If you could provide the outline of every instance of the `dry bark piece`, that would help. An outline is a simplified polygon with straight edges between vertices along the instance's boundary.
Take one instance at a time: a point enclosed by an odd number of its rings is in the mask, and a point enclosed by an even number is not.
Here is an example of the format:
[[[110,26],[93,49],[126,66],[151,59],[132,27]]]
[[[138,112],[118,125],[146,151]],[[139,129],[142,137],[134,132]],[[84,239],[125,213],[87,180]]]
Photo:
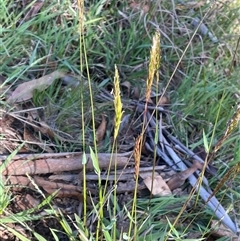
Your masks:
[[[43,188],[45,192],[49,195],[58,190],[56,197],[68,197],[75,198],[80,201],[84,200],[82,195],[79,191],[79,189],[77,186],[68,184],[52,182],[53,181],[48,181],[40,177],[36,176],[35,176],[31,178],[33,179],[33,181],[39,188]],[[24,176],[10,176],[7,181],[11,186],[12,184],[12,189],[15,191],[21,191],[23,187],[27,187],[35,189],[35,188],[34,184],[30,181],[28,177]]]
[[[82,153],[72,153],[67,156],[63,157],[55,158],[44,158],[38,159],[32,155],[23,159],[19,160],[13,161],[8,164],[3,172],[3,175],[25,175],[27,172],[29,175],[38,174],[42,174],[58,172],[67,171],[74,171],[81,170],[83,166],[82,163]],[[111,158],[113,160],[117,160],[117,167],[123,167],[129,163],[129,156],[128,158],[129,153],[114,154],[112,155],[109,153],[99,153],[98,155],[99,165],[101,169],[105,169],[109,166]],[[86,154],[87,161],[86,168],[89,170],[94,170],[93,165],[90,154]],[[112,161],[111,163],[111,167],[114,168],[116,162]]]
[[[78,174],[67,174],[63,173],[65,174],[50,175],[48,178],[49,180],[54,181],[60,181],[69,182],[73,182],[78,178]]]
[[[191,176],[193,173],[199,169],[200,171],[203,167],[203,164],[195,160],[194,159],[192,166],[189,168],[181,172],[176,174],[172,177],[171,177],[167,183],[168,187],[169,185],[170,190],[173,190],[182,186],[187,178]]]
[[[102,174],[101,176],[101,180],[105,180],[114,181],[115,179],[123,181],[130,180],[132,180],[135,173],[135,169],[133,168],[128,169],[124,168],[123,170],[112,171],[109,175]],[[74,174],[68,173],[70,174],[63,173],[65,174],[54,174],[49,176],[48,179],[54,181],[60,181],[71,182],[75,181],[78,176],[79,179],[79,175],[78,174]],[[97,181],[99,177],[93,172],[88,172],[86,176],[87,180],[92,181]],[[144,172],[152,172],[153,167],[140,167],[140,170],[141,176],[144,175]],[[154,170],[157,171],[161,171],[165,169],[166,169],[166,165],[163,165],[159,166],[155,166]],[[165,173],[161,173],[161,176],[164,178]]]
[[[14,199],[14,200],[16,204],[22,211],[32,208],[34,208],[40,204],[40,201],[32,196],[33,195],[28,194],[24,194],[19,197],[20,198]]]

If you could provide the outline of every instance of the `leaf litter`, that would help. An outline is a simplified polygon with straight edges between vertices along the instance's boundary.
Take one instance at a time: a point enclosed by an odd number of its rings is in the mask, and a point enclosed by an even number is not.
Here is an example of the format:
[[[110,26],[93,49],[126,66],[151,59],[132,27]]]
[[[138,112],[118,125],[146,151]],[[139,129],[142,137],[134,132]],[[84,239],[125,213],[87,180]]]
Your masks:
[[[41,120],[36,124],[33,120],[27,119],[27,122],[34,125],[27,126],[23,120],[19,120],[22,131],[16,128],[15,120],[9,125],[6,124],[10,118],[9,113],[5,112],[5,119],[1,119],[1,132],[5,136],[1,140],[1,144],[4,143],[5,149],[1,150],[3,155],[13,151],[22,140],[39,143],[35,154],[20,154],[13,158],[13,162],[8,166],[3,174],[7,177],[11,175],[10,184],[17,184],[21,183],[32,188],[35,188],[26,176],[26,172],[34,176],[35,182],[44,189],[49,195],[60,188],[59,196],[64,197],[70,197],[82,200],[81,192],[82,192],[81,186],[74,185],[81,182],[81,174],[82,166],[78,164],[81,159],[81,153],[52,153],[47,147],[44,142],[41,144],[41,138],[37,140],[33,132],[39,132],[44,135],[48,135],[47,142],[53,142],[57,140],[64,142],[69,141],[59,136],[55,132],[48,124]],[[151,117],[153,111],[157,110],[166,118],[171,112],[167,107],[170,103],[167,97],[161,98],[163,101],[157,106],[153,95],[148,104],[147,111],[148,119],[150,124],[147,128],[147,132],[144,143],[144,152],[139,169],[141,179],[139,185],[139,195],[141,196],[141,190],[146,189],[145,184],[152,195],[165,195],[168,191],[170,195],[172,187],[177,183],[178,188],[185,184],[185,181],[188,177],[192,186],[195,186],[199,172],[195,166],[194,162],[203,163],[204,160],[195,153],[191,151],[181,143],[171,134],[169,126],[161,123],[161,133],[156,147],[158,160],[157,165],[152,168],[152,158],[148,158],[155,148],[154,137],[154,131],[156,130],[157,120]],[[142,115],[145,104],[145,99],[139,100],[139,93],[136,89],[131,100],[122,99],[124,111],[130,109],[135,111],[136,116],[128,114],[123,117],[119,130],[122,143],[119,147],[118,159],[124,162],[119,161],[118,166],[119,193],[130,192],[129,197],[133,191],[135,183],[134,176],[133,161],[131,157],[131,153],[126,152],[124,145],[130,150],[134,147],[134,141],[141,127],[142,121]],[[19,103],[31,101],[35,90],[43,91],[53,84],[53,80],[66,77],[66,73],[60,71],[56,71],[37,79],[23,83],[18,86],[7,99],[9,103]],[[102,120],[97,131],[97,136],[98,142],[102,142],[106,136],[107,126],[105,115],[100,115]],[[225,212],[220,204],[215,206],[219,211],[224,223],[234,231],[235,229]],[[102,102],[112,101],[112,96],[105,89],[100,91],[97,97],[97,101]],[[89,169],[88,178],[89,182],[97,180],[93,170],[91,156],[87,155],[87,165]],[[148,13],[149,8],[132,2],[131,8]],[[40,10],[41,6],[39,8],[33,5],[33,9],[26,16],[32,18]],[[131,84],[125,81],[121,86],[127,88],[127,96],[131,98]],[[88,182],[88,189],[92,194],[96,194],[97,190],[93,184]],[[105,153],[99,153],[98,158],[109,162],[109,156]],[[161,169],[162,167],[166,169],[165,163],[172,168],[170,176],[167,176],[168,172]],[[29,146],[26,145],[25,149],[21,149],[20,153],[32,152]],[[101,170],[106,170],[107,165],[104,161],[100,162],[100,166]],[[34,198],[30,195],[25,198],[34,204]],[[205,177],[202,184],[209,188],[208,183]],[[109,179],[114,180],[114,172],[111,171]],[[180,150],[181,158],[173,151]],[[22,203],[19,207],[23,210],[27,208]],[[43,178],[38,175],[49,174]],[[2,162],[7,157],[2,155]],[[211,167],[207,165],[207,170],[210,171]],[[101,173],[103,181],[105,174]],[[129,141],[128,136],[134,139]],[[157,187],[163,187],[160,191]],[[41,154],[42,150],[47,153]],[[177,173],[180,169],[183,172]],[[178,162],[173,162],[176,158]],[[181,161],[186,159],[186,163]],[[65,180],[60,183],[59,180]],[[120,150],[125,153],[121,154]]]
[[[158,109],[165,116],[169,114],[167,108],[162,106],[156,106],[153,101],[149,103],[147,115],[149,119],[149,124],[146,128],[147,132],[145,143],[146,152],[150,153],[156,148],[158,157],[164,160],[172,169],[177,171],[179,167],[182,172],[173,174],[166,178],[166,172],[161,173],[155,172],[142,172],[144,167],[144,163],[143,159],[139,168],[140,176],[148,189],[154,196],[162,196],[171,195],[172,191],[184,185],[186,179],[190,177],[190,182],[194,187],[197,183],[195,175],[200,175],[195,170],[202,169],[204,161],[197,154],[193,153],[184,146],[165,129],[161,129],[161,135],[158,136],[162,142],[155,146],[153,139],[156,123],[154,117],[150,118],[152,110]],[[20,184],[33,188],[27,177],[24,177],[25,173],[32,175],[37,185],[41,186],[49,195],[60,188],[61,190],[57,193],[58,197],[75,198],[82,201],[81,190],[81,186],[75,186],[74,183],[81,183],[81,180],[75,181],[82,176],[74,175],[67,181],[70,184],[65,184],[56,180],[60,179],[64,180],[64,177],[58,177],[58,179],[51,177],[51,182],[37,176],[41,174],[52,174],[62,172],[66,173],[70,171],[76,173],[82,170],[81,161],[80,163],[82,153],[66,153],[54,154],[46,148],[45,144],[38,144],[44,151],[50,153],[33,155],[31,154],[17,155],[13,160],[6,168],[3,173],[4,176],[10,176],[8,183],[12,185]],[[125,168],[132,165],[131,152],[124,154],[117,154],[118,162],[117,170],[122,170],[119,179],[119,188],[116,193],[133,192],[135,183],[133,179],[134,172],[130,173],[130,176],[126,176],[129,171]],[[141,128],[141,121],[143,109],[145,105],[144,101],[137,101],[133,100],[127,107],[136,108],[138,115],[134,116],[139,123],[137,130]],[[217,215],[223,217],[223,222],[230,227],[234,232],[234,227],[220,204],[215,197],[212,197],[214,203],[210,204],[218,208]],[[171,146],[178,144],[178,149],[185,155],[196,160],[192,165],[188,162],[184,164],[178,157]],[[31,124],[32,120],[28,119],[23,124],[23,138],[28,141],[41,143],[40,139],[35,139],[26,127],[27,123]],[[100,167],[102,171],[108,167],[109,163],[110,154],[99,153],[98,156]],[[102,120],[98,128],[97,137],[99,141],[103,140],[106,130],[106,118],[102,114]],[[126,133],[125,128],[128,127],[132,117],[131,115],[125,115],[119,129],[120,133]],[[40,129],[43,134],[49,133],[50,138],[54,136],[49,127],[42,122],[42,127],[35,124],[35,131]],[[90,154],[87,154],[87,169],[91,170],[94,177],[94,172]],[[111,93],[107,94],[104,89],[105,95],[99,94],[97,99],[104,102],[107,98],[112,98]],[[95,195],[97,195],[96,191],[90,184],[89,189]],[[203,178],[203,184],[209,188],[206,178]],[[145,188],[139,182],[139,192]],[[121,175],[125,176],[125,180],[121,179]],[[204,188],[202,193],[207,194]],[[145,162],[148,166],[150,162]],[[1,160],[4,161],[4,155]],[[110,173],[110,179],[113,174]],[[164,180],[161,175],[165,176]],[[59,76],[62,77],[62,72]],[[185,165],[188,164],[188,169]],[[125,101],[123,98],[123,105]],[[154,167],[157,169],[158,165]]]
[[[55,71],[50,74],[40,77],[42,78],[32,80],[21,84],[13,91],[11,95],[7,100],[8,102],[17,103],[29,100],[33,97],[33,92],[36,90],[42,91],[49,87],[49,86],[53,84],[54,80],[57,79],[64,77],[66,74],[66,73],[59,71]]]
[[[52,175],[55,173],[68,172],[80,173],[82,169],[81,160],[82,153],[66,153],[54,154],[52,149],[40,140],[35,137],[29,130],[30,125],[34,126],[34,131],[41,131],[42,134],[47,134],[53,141],[56,136],[48,125],[43,122],[35,123],[29,118],[22,122],[23,128],[23,139],[29,143],[35,143],[47,154],[37,154],[17,155],[11,163],[4,170],[3,175],[10,178],[7,179],[9,184],[14,185],[19,184],[33,188],[27,177],[24,177],[25,173],[32,175],[35,183],[40,186],[49,194],[59,190],[56,196],[60,197],[73,198],[82,201],[82,187],[78,186],[81,181],[81,176],[73,174],[68,181],[67,185],[57,179],[65,180],[63,176],[54,179]],[[148,109],[147,116],[150,124],[146,126],[147,134],[144,144],[147,152],[151,154],[156,147],[157,156],[166,162],[173,170],[178,171],[179,167],[182,172],[173,174],[166,179],[166,173],[150,172],[142,172],[144,167],[144,158],[139,167],[139,172],[145,187],[139,183],[139,193],[146,187],[153,196],[166,196],[171,195],[174,190],[183,186],[187,177],[194,188],[197,184],[197,178],[199,174],[196,169],[202,170],[204,161],[198,155],[192,152],[168,132],[168,130],[164,129],[162,124],[159,126],[162,128],[159,137],[160,142],[156,145],[154,143],[154,134],[156,126],[156,121],[155,117],[151,117],[151,112],[157,109],[164,116],[170,115],[167,107],[163,107],[166,102],[162,103],[157,106],[154,104],[156,96],[152,95],[152,100],[147,107]],[[119,176],[119,186],[117,193],[130,193],[134,191],[135,183],[133,180],[134,172],[127,176],[128,171],[127,166],[132,166],[131,152],[127,153],[117,154],[117,169],[122,170]],[[204,196],[205,200],[210,207],[218,208],[215,211],[217,216],[222,218],[222,222],[235,232],[235,227],[225,211],[214,196],[209,200],[205,199],[211,195],[203,187],[199,194]],[[23,91],[23,85],[11,96],[12,100],[20,101],[19,95],[21,97],[21,101],[30,99],[34,89],[38,87],[32,85],[38,81],[34,81]],[[135,124],[137,124],[139,130],[141,127],[143,110],[145,106],[145,101],[137,101],[133,100],[127,103],[128,108],[136,109]],[[133,117],[125,114],[119,128],[119,136],[126,134]],[[97,138],[98,142],[102,142],[106,131],[106,117],[102,115],[102,120],[97,131]],[[101,170],[107,169],[109,163],[110,154],[98,153],[98,159]],[[63,77],[64,73],[50,74],[47,78],[41,77],[40,86],[46,88],[46,81],[52,84],[54,79]],[[180,159],[171,146],[175,146],[178,145],[178,150],[189,159],[195,158],[192,165],[190,161],[185,163]],[[97,100],[103,102],[114,97],[102,89],[105,94],[99,93]],[[87,153],[87,167],[94,177],[94,167],[91,155]],[[42,174],[51,174],[51,181],[38,177]],[[90,183],[88,188],[92,194],[98,195]],[[208,181],[204,176],[203,183],[209,189]],[[26,143],[25,147],[29,152],[33,152]],[[135,131],[131,130],[130,136],[134,135]],[[127,105],[122,98],[123,106]],[[7,118],[8,113],[5,113],[5,122]],[[110,173],[110,179],[115,175]],[[4,118],[0,121],[4,125]],[[5,129],[10,129],[5,124]],[[126,179],[121,179],[122,174]],[[21,191],[21,187],[15,190]],[[19,122],[24,119],[18,118]],[[10,117],[14,119],[14,114]],[[145,162],[148,166],[150,162]],[[78,183],[77,187],[73,183]],[[15,131],[12,129],[13,136]],[[1,160],[4,161],[4,155]],[[210,170],[208,165],[206,169]],[[165,176],[164,180],[161,175]],[[119,150],[122,148],[120,144]]]

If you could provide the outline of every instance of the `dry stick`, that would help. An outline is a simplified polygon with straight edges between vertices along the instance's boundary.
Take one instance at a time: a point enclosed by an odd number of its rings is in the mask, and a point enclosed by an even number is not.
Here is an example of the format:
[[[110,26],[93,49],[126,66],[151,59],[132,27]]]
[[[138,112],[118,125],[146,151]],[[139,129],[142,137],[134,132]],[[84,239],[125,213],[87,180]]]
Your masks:
[[[59,189],[59,190],[56,195],[58,197],[70,197],[75,198],[82,202],[82,195],[79,191],[78,187],[73,185],[60,183],[56,183],[51,181],[44,180],[43,178],[35,176],[36,177],[33,177],[34,182],[40,187],[44,189],[48,194],[52,194],[55,191]],[[33,184],[29,179],[28,177],[24,176],[11,176],[7,178],[8,179],[3,178],[4,181],[8,183],[12,186],[12,190],[19,191],[26,187],[35,188]]]
[[[78,154],[80,155],[75,155],[67,157],[58,158],[54,158],[32,159],[23,159],[14,161],[7,165],[4,171],[3,170],[3,175],[25,175],[27,172],[29,175],[38,174],[43,174],[56,172],[67,171],[72,171],[81,170],[83,166],[82,165],[82,154]],[[99,153],[98,155],[100,168],[108,168],[110,162],[111,154]],[[123,167],[129,162],[129,158],[126,156],[114,154],[114,158],[118,159],[117,163],[118,167]],[[89,170],[94,170],[90,154],[86,154],[87,160],[86,168]],[[114,167],[114,164],[111,165]]]
[[[196,154],[181,143],[178,139],[171,135],[168,131],[164,130],[163,129],[164,134],[169,138],[174,145],[174,148],[188,155],[192,158],[198,161],[202,164],[204,164],[205,163],[203,159],[202,159]],[[208,164],[206,167],[206,170],[210,173],[217,178],[216,175],[216,168]],[[210,193],[212,193],[212,191],[209,185],[207,178],[204,175],[203,177],[203,181],[206,186],[207,191]],[[199,171],[196,171],[197,176],[198,178],[200,174]]]
[[[215,197],[212,197],[208,204],[215,213],[218,218],[228,227],[234,232],[236,233],[237,232],[236,223],[235,225],[229,216],[225,211],[224,209]],[[186,52],[193,40],[193,39],[204,20],[211,10],[211,6],[202,19],[199,23],[199,24],[196,28],[184,51],[177,64],[163,92],[163,96],[164,95],[180,64]],[[211,195],[201,186],[200,185],[199,192],[204,201],[206,202],[208,198]],[[189,181],[193,187],[197,183],[197,179],[192,174],[189,178]],[[178,165],[177,161],[178,162],[182,160],[175,154],[175,157],[172,157],[176,164]],[[181,167],[185,169],[187,168],[185,164],[183,162],[181,166]],[[161,99],[160,97],[159,103],[157,105],[160,103]],[[154,113],[152,113],[153,117]]]
[[[168,153],[171,155],[171,152],[174,156],[175,154],[175,153],[171,146],[170,145],[167,141],[165,137],[163,135],[163,140],[165,145],[165,149],[166,148]],[[204,184],[208,187],[209,187],[209,184],[207,179],[204,175],[202,179]],[[180,166],[182,162],[185,166],[185,163],[181,160],[179,164],[178,162],[178,166]],[[199,173],[200,175],[199,171],[196,170],[196,173],[199,178]],[[183,168],[179,168],[183,171],[186,169]],[[199,166],[200,164],[203,165],[205,164],[199,162]]]
[[[204,160],[201,158],[196,154],[185,146],[176,138],[170,134],[167,130],[163,130],[164,133],[168,138],[169,139],[175,144],[175,148],[178,149],[184,153],[187,154],[191,157],[197,160],[203,164],[204,164]]]
[[[208,197],[211,195],[201,186],[200,185],[199,191],[200,195],[203,199],[204,201],[208,203],[208,206],[212,209],[217,217],[229,228],[235,233],[237,233],[237,228],[236,226],[224,209],[217,199],[216,200],[215,196],[211,198],[212,199],[208,202]],[[199,27],[202,23],[204,19],[205,18],[203,18],[198,27],[195,31],[187,46],[177,64],[176,69],[177,69],[182,60],[182,59],[191,43],[195,34],[197,31]],[[197,180],[196,179],[192,174],[189,178],[189,182],[190,182],[192,186],[195,186]],[[169,84],[172,79],[176,71],[174,71],[171,76],[169,80]],[[164,94],[167,88],[166,86],[164,93],[162,94]],[[209,10],[204,17],[206,16],[210,10]]]
[[[164,160],[175,170],[176,170],[176,164],[169,158],[168,157],[166,153],[164,157],[163,157],[162,153],[165,153],[160,149],[161,144],[163,144],[167,152],[170,154],[173,150],[171,146],[167,141],[164,135],[166,132],[168,133],[166,130],[162,129],[162,133],[163,132],[161,137],[162,141],[162,143],[157,146],[157,150],[159,154],[160,153]],[[150,119],[149,124],[150,124],[153,129],[155,125],[156,127],[156,121],[154,116]],[[209,187],[208,181],[204,175],[203,177],[203,181],[206,186]],[[150,113],[148,113],[148,117],[151,118]],[[153,144],[153,142],[152,137],[151,140],[152,146]],[[183,172],[185,170],[181,168],[180,168]],[[203,164],[204,164],[204,161],[200,162]],[[197,170],[197,174],[199,175],[199,173]],[[150,133],[151,137],[152,135],[150,131]],[[177,164],[180,165],[180,163]],[[167,160],[166,158],[167,156]]]
[[[79,174],[58,174],[60,175],[55,174],[57,175],[52,175],[48,177],[49,180],[58,181],[63,181],[72,182],[79,178]],[[132,180],[133,178],[133,174],[135,174],[135,169],[133,168],[129,169],[124,169],[124,172],[119,170],[116,172],[118,181],[125,181]],[[141,167],[139,170],[140,173],[149,172],[149,173],[153,171],[153,167]],[[92,173],[93,174],[87,174],[86,177],[88,181],[91,180],[98,180],[98,179],[97,175]],[[166,165],[162,165],[160,166],[156,166],[154,170],[157,171],[164,171],[162,170],[166,169]],[[114,173],[110,173],[109,180],[112,181],[114,180]],[[101,180],[105,180],[107,179],[107,175],[101,175]],[[165,176],[165,171],[164,174]]]
[[[235,233],[237,233],[237,229],[236,226],[231,219],[222,206],[216,198],[215,196],[214,196],[210,198],[212,199],[208,200],[211,195],[212,192],[209,193],[202,185],[197,185],[198,183],[198,179],[193,175],[192,175],[188,178],[192,187],[197,187],[199,191],[199,193],[202,198],[207,204],[215,214],[218,218],[220,220],[229,228]],[[178,165],[181,170],[185,170],[188,168],[187,167],[181,160],[176,153],[172,150],[169,154],[177,165]],[[170,146],[168,142],[166,146]]]
[[[214,195],[210,200],[208,200],[211,195],[212,191],[207,191],[204,187],[200,185],[199,189],[199,193],[202,198],[208,205],[213,211],[218,218],[228,227],[234,232],[236,233],[237,231],[236,225],[233,222],[222,206],[216,198]],[[183,171],[187,169],[187,167],[177,155],[171,147],[170,145],[164,137],[165,147],[172,159],[179,168]],[[190,183],[195,188],[198,180],[194,175],[190,175],[188,178]],[[149,123],[154,126],[154,118],[151,114],[149,118],[150,118]],[[203,180],[204,182],[207,186],[208,188],[208,183],[206,178],[203,175]],[[148,134],[152,135],[151,130]],[[152,139],[153,137],[151,139],[153,145],[154,143]],[[199,173],[196,174],[199,176]],[[160,153],[162,153],[161,150]]]
[[[209,191],[207,191],[203,186],[199,186],[199,193],[202,198],[208,205],[219,219],[220,220],[235,233],[237,232],[236,227],[236,226],[231,219],[222,206],[216,198],[214,195],[209,201],[208,199],[211,195],[212,192],[208,187]],[[170,164],[172,161],[173,160],[178,167],[183,171],[187,169],[187,167],[177,155],[170,146],[170,145],[166,140],[164,137],[165,141],[165,148],[168,149],[169,154],[172,158],[172,160],[170,160]],[[193,187],[196,187],[197,182],[197,178],[193,175],[192,175],[188,178],[190,183]],[[160,148],[157,148],[157,151],[163,159],[167,155],[160,150]],[[150,139],[152,145],[154,144],[153,139],[153,137],[151,131],[149,131]],[[152,117],[148,123],[153,124],[153,117],[151,116]],[[203,179],[207,186],[208,186],[207,178],[206,180],[204,176],[204,179]],[[167,162],[169,162],[169,158],[167,158]],[[197,160],[196,156],[193,157]],[[200,161],[204,162],[203,160]]]
[[[175,163],[169,158],[165,152],[161,150],[161,149],[158,144],[156,147],[157,153],[157,154],[163,158],[165,162],[175,170],[177,170],[177,167]],[[149,112],[148,111],[147,116],[149,120],[149,125],[147,129],[148,130],[148,134],[149,134],[151,138],[150,139],[152,146],[155,146],[154,141],[153,142],[154,138],[151,130],[152,129],[156,128],[156,124],[155,117],[150,118],[152,117],[151,116]],[[162,139],[162,136],[161,137]]]
[[[12,160],[28,159],[29,160],[37,159],[48,158],[61,157],[65,157],[71,154],[74,155],[73,153],[68,152],[66,153],[45,153],[29,154],[18,154],[13,157],[12,156]],[[0,155],[0,160],[3,161],[10,155]],[[75,152],[76,156],[77,155],[81,154],[81,152]]]
[[[213,194],[212,195],[212,190],[209,188],[208,183],[205,183],[207,187],[207,191],[204,189],[199,191],[200,193],[200,195],[203,199],[208,205],[214,211],[216,215],[220,220],[224,217],[224,218],[222,221],[225,225],[229,227],[232,231],[236,230],[235,224],[232,221],[224,209]],[[181,150],[184,150],[184,153],[188,154],[196,159],[202,163],[204,163],[204,162],[201,158],[186,147],[178,140],[170,134],[165,130],[164,131],[174,144],[179,146]],[[195,178],[193,175],[190,178],[189,176],[189,180]],[[199,173],[196,174],[199,176]],[[196,183],[195,181],[192,183]],[[207,199],[206,201],[206,197],[208,197]],[[174,156],[174,151],[173,154]]]
[[[68,157],[73,156],[77,156],[82,155],[82,152],[64,152],[60,153],[45,153],[27,154],[18,154],[13,157],[12,156],[12,160],[25,159],[31,160],[35,159],[50,158]],[[125,156],[129,157],[132,153],[132,151],[129,152],[121,153],[116,154],[119,156]],[[0,155],[0,160],[3,161],[10,155]],[[99,155],[104,155],[109,153],[99,153]]]
[[[123,104],[125,108],[133,108],[135,109],[136,107],[142,110],[142,111],[137,110],[139,111],[138,112],[142,113],[145,107],[145,102],[140,100],[140,101],[135,100],[131,100],[131,102],[129,102],[129,100],[122,99]],[[97,97],[100,101],[105,100],[113,102],[113,98],[111,94],[105,90],[103,89],[104,90],[100,90],[104,93],[100,93]],[[156,110],[160,111],[164,113],[173,113],[172,111],[164,109],[164,107],[160,106],[154,106],[150,104],[152,103],[148,103],[147,109],[150,110]]]
[[[154,148],[156,148],[157,155],[163,159],[166,163],[176,171],[177,169],[177,167],[173,161],[160,149],[158,145]],[[150,147],[155,145],[153,139],[154,141],[154,138],[150,128],[148,126],[147,131],[147,132],[150,137],[150,142],[151,146],[146,143],[147,144],[146,146],[148,150],[153,152],[152,147]]]

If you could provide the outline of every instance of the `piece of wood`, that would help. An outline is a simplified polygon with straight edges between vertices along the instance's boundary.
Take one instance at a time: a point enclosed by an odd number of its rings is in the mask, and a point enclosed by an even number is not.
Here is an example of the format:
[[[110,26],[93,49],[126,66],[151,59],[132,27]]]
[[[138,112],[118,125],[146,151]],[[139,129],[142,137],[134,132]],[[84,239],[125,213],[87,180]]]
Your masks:
[[[49,195],[58,190],[56,197],[69,197],[77,199],[82,202],[83,200],[83,195],[79,192],[79,188],[78,187],[74,185],[61,183],[57,182],[48,181],[42,178],[37,176],[32,177],[32,182],[28,177],[24,176],[11,176],[7,178],[7,184],[11,185],[12,190],[16,191],[20,191],[24,188],[27,187],[36,189],[36,185],[40,188],[44,189],[45,192]],[[6,180],[4,177],[4,181],[6,182]]]
[[[28,158],[14,161],[10,162],[5,168],[2,174],[10,176],[13,175],[25,175],[27,172],[29,175],[38,174],[42,174],[58,172],[67,171],[75,171],[82,170],[83,167],[82,162],[82,154],[76,154],[70,155],[64,157],[54,158],[29,159]],[[115,165],[115,160],[117,163],[117,167],[122,167],[126,166],[129,162],[130,158],[121,154],[114,154],[112,155],[108,153],[99,153],[98,155],[99,165],[101,169],[107,169],[110,164],[113,169]],[[89,170],[94,170],[90,154],[86,154],[87,161],[86,168]],[[112,156],[112,162],[110,160]]]

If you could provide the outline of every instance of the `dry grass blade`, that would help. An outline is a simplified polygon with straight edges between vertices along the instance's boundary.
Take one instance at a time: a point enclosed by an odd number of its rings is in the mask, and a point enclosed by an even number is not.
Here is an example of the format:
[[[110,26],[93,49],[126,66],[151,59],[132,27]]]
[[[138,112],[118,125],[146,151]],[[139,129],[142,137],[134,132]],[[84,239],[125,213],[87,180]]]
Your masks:
[[[101,141],[102,141],[106,131],[107,123],[106,118],[103,114],[102,116],[102,120],[101,123],[98,128],[96,132],[96,139],[99,144]]]
[[[39,12],[42,7],[44,3],[44,1],[38,1],[36,2],[32,5],[30,9],[26,14],[24,18],[21,22],[21,23],[25,22],[29,20],[35,16],[36,16],[38,12]]]
[[[240,105],[238,105],[237,109],[233,115],[233,116],[229,122],[227,126],[227,127],[226,131],[224,135],[221,139],[217,144],[215,148],[214,149],[213,153],[215,153],[219,150],[223,143],[230,135],[237,126],[240,120]]]
[[[212,193],[209,197],[207,201],[208,202],[221,188],[223,186],[231,179],[233,180],[236,175],[238,175],[240,172],[240,162],[237,162],[239,163],[228,170],[228,171],[222,178],[215,188]]]
[[[234,232],[236,232],[236,226],[229,216],[227,212],[213,194],[211,197],[212,192],[208,190],[210,190],[206,177],[203,177],[201,186],[195,176],[199,176],[199,173],[194,173],[196,174],[188,176],[192,171],[196,172],[196,167],[191,168],[188,170],[186,165],[174,150],[171,146],[171,142],[168,142],[173,139],[171,137],[170,140],[166,130],[163,130],[163,134],[162,136],[163,140],[160,145],[155,145],[154,138],[154,132],[156,124],[156,120],[154,116],[151,117],[151,115],[147,113],[150,119],[149,122],[149,128],[147,133],[150,137],[151,143],[151,147],[152,151],[155,147],[157,150],[157,154],[163,158],[166,163],[170,163],[172,162],[176,164],[180,170],[184,171],[183,173],[183,177],[179,178],[181,175],[181,173],[179,174],[180,176],[176,176],[177,178],[173,177],[173,184],[182,182],[185,177],[184,176],[188,177],[190,184],[194,187],[193,191],[189,196],[190,200],[193,194],[196,190],[196,186],[202,199],[207,203],[210,208],[221,221]],[[175,221],[173,225],[174,225],[178,222],[180,217],[184,213],[182,212],[186,209],[186,205],[184,205],[181,211]],[[203,166],[199,164],[197,168],[201,169]],[[170,158],[165,154],[166,150],[169,154]],[[167,139],[163,136],[167,134]],[[198,155],[193,154],[195,158]],[[173,163],[169,165],[173,167]],[[165,144],[163,149],[162,144]],[[184,149],[187,150],[186,146]],[[206,185],[207,188],[203,187]],[[202,162],[203,164],[203,160],[199,162]],[[171,232],[172,230],[168,231]]]
[[[210,157],[212,158],[215,153],[220,149],[223,143],[230,135],[237,126],[240,120],[240,105],[238,105],[237,109],[233,115],[227,126],[227,129],[224,135],[221,139],[217,144],[213,152],[213,155]],[[215,195],[226,182],[229,181],[230,177],[232,179],[234,179],[235,176],[240,173],[240,163],[238,162],[239,163],[228,170],[228,171],[222,178],[215,188],[213,192],[209,198],[208,197],[208,201],[209,201],[211,197]]]

